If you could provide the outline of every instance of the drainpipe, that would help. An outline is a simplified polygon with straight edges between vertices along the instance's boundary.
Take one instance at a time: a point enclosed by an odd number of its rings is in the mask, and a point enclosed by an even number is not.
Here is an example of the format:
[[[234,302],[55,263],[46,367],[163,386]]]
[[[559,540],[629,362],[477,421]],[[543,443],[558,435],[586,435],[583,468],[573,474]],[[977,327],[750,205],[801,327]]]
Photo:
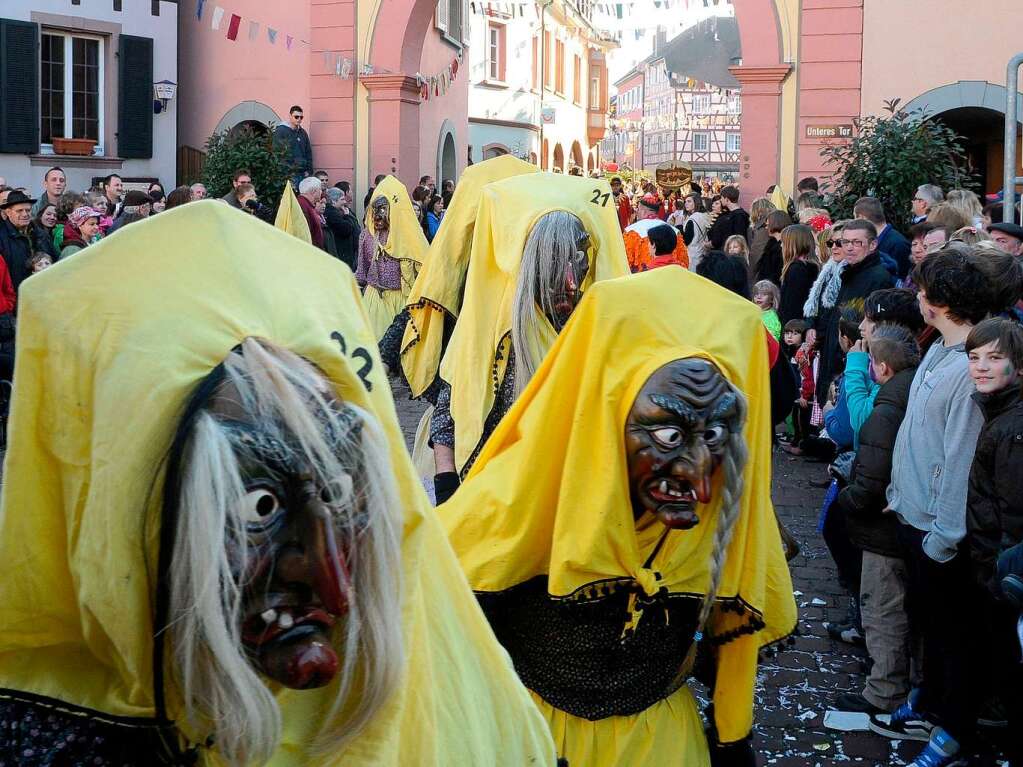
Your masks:
[[[1018,96],[1019,68],[1023,65],[1023,52],[1011,58],[1007,68],[1006,88],[1007,92],[1004,141],[1003,196],[1003,222],[1014,222],[1016,185],[1023,182],[1023,177],[1016,177],[1018,114],[1017,110]]]
[[[546,160],[544,144],[544,126],[543,111],[545,88],[546,62],[545,14],[548,7],[553,4],[553,0],[538,3],[540,8],[541,32],[539,43],[540,60],[539,97],[539,141],[538,166],[542,171]]]

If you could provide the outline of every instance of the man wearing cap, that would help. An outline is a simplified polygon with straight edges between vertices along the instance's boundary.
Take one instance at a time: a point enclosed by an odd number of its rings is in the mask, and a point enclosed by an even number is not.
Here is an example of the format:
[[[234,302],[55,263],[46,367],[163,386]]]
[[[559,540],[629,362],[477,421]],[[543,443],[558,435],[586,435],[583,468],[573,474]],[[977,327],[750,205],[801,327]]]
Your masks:
[[[993,223],[987,228],[991,238],[1000,249],[1018,258],[1023,258],[1023,226],[1009,222],[1003,223]]]
[[[52,241],[45,237],[38,237],[35,229],[31,225],[32,218],[31,209],[37,201],[18,189],[9,193],[6,200],[0,207],[4,214],[4,219],[0,224],[0,251],[6,263],[15,291],[23,280],[31,274],[27,266],[28,259],[36,252],[47,252],[55,262],[59,257]]]
[[[125,194],[123,206],[120,213],[106,233],[108,236],[129,221],[136,220],[136,217],[146,218],[152,213],[152,201],[149,195],[143,192],[135,190],[130,190]]]
[[[40,214],[47,205],[59,206],[60,199],[66,188],[66,176],[62,168],[55,166],[47,170],[44,176],[44,192],[33,206],[30,214],[34,218]]]

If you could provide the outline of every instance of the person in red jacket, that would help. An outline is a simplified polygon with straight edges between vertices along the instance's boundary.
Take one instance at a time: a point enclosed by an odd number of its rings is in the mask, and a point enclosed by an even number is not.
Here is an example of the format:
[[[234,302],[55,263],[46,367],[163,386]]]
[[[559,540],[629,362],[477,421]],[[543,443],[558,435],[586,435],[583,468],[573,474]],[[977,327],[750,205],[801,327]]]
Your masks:
[[[321,249],[325,249],[324,242],[323,224],[316,206],[322,196],[322,186],[316,177],[312,176],[303,179],[299,186],[298,200],[309,227],[312,244]]]

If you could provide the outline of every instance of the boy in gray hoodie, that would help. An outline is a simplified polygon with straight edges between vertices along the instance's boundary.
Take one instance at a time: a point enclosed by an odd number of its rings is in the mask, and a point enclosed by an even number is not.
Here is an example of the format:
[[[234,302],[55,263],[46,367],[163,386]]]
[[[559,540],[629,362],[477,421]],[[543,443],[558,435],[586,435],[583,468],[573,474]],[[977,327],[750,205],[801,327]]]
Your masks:
[[[987,316],[993,302],[993,289],[976,255],[945,249],[928,257],[913,271],[924,321],[941,334],[920,363],[910,390],[908,407],[895,444],[891,483],[887,491],[888,509],[898,517],[898,537],[904,550],[909,581],[908,596],[913,624],[923,640],[925,664],[923,683],[895,713],[871,715],[870,729],[891,738],[929,741],[925,750],[910,767],[942,767],[960,764],[961,741],[974,733],[978,704],[971,678],[974,648],[973,624],[964,617],[970,613],[972,596],[968,556],[958,554],[958,547],[966,532],[966,502],[969,473],[983,416],[972,397],[973,392],[964,345],[971,328]]]

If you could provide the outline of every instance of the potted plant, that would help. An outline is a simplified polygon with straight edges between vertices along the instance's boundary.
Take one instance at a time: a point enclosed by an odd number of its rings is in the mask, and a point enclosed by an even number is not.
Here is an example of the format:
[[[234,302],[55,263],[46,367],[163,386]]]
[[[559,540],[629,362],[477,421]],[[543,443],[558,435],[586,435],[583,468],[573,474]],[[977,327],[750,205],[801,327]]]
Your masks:
[[[98,141],[92,139],[78,138],[63,138],[53,137],[53,144],[54,153],[58,155],[91,156]]]

